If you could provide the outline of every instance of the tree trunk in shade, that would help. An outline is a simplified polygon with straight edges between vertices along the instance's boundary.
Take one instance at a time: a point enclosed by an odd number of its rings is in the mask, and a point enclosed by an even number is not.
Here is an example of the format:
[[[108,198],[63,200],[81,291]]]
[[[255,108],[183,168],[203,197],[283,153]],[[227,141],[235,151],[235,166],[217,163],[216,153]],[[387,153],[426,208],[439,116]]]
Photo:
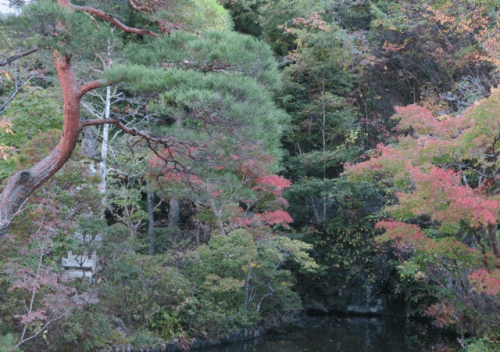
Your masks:
[[[178,199],[174,196],[170,199],[169,206],[168,223],[169,227],[179,227],[180,217],[180,204],[179,199]],[[177,126],[182,127],[182,119],[179,115],[176,120],[176,122]]]
[[[170,200],[169,204],[168,223],[169,227],[177,227],[179,226],[180,216],[180,203],[178,198],[172,197]]]
[[[149,255],[153,255],[155,254],[155,250],[153,234],[154,230],[154,192],[151,191],[151,187],[149,183],[148,184],[147,200],[148,222],[148,229]]]

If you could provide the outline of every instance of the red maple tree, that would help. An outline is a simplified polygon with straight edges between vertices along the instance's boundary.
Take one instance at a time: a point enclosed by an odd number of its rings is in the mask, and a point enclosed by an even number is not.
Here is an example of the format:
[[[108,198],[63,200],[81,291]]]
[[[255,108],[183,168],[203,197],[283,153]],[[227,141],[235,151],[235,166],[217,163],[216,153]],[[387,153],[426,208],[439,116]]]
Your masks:
[[[398,127],[401,133],[398,143],[392,146],[379,145],[366,161],[346,166],[346,174],[353,180],[370,180],[377,183],[397,200],[393,205],[388,206],[384,209],[393,217],[379,222],[376,227],[385,232],[377,240],[409,243],[413,249],[432,259],[434,267],[447,270],[454,268],[464,284],[473,286],[475,291],[495,296],[500,293],[499,271],[500,265],[500,252],[497,232],[499,223],[500,203],[500,151],[500,130],[499,117],[500,90],[493,89],[490,97],[475,104],[458,117],[446,115],[436,116],[426,107],[414,104],[403,108],[396,108],[396,115],[392,118],[399,121]],[[429,309],[428,314],[445,311],[436,307]]]

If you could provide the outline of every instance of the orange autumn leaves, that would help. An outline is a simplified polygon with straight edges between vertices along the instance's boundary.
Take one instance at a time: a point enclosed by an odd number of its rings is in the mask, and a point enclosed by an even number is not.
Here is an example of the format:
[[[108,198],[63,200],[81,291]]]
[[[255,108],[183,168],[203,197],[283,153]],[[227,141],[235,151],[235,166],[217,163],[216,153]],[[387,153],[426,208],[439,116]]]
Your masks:
[[[345,174],[353,180],[371,180],[393,194],[398,201],[384,209],[395,218],[379,222],[376,227],[384,232],[379,241],[403,241],[412,245],[414,249],[443,263],[449,259],[464,261],[469,271],[469,279],[477,291],[492,295],[500,294],[498,246],[496,242],[496,229],[500,212],[500,153],[498,149],[500,145],[500,92],[493,89],[490,97],[476,103],[460,116],[435,116],[428,108],[414,104],[397,109],[393,119],[399,120],[400,137],[397,144],[390,146],[379,145],[368,160],[347,166]],[[429,225],[439,232],[430,237],[419,226],[406,221],[423,217]],[[474,233],[476,244],[461,242],[466,233]]]

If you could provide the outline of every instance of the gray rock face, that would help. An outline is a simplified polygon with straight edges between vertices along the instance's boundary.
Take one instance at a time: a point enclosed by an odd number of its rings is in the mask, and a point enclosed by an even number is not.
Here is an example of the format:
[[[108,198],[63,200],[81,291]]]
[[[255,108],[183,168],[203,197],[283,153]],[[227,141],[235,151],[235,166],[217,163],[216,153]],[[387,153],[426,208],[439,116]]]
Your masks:
[[[390,306],[391,301],[387,295],[379,295],[375,296],[373,293],[373,288],[370,284],[365,290],[360,292],[352,297],[352,299],[349,303],[345,308],[345,311],[349,313],[364,314],[392,315],[393,307]]]

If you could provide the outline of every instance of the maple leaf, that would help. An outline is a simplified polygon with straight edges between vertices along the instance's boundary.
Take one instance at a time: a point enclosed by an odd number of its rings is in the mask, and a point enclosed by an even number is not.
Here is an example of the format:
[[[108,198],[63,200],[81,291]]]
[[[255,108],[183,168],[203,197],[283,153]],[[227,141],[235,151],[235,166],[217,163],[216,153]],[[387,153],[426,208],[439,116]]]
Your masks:
[[[491,296],[497,296],[500,292],[500,270],[498,269],[491,271],[490,272],[483,268],[481,268],[474,271],[469,275],[469,279],[474,286],[474,290],[477,292],[484,293]]]

